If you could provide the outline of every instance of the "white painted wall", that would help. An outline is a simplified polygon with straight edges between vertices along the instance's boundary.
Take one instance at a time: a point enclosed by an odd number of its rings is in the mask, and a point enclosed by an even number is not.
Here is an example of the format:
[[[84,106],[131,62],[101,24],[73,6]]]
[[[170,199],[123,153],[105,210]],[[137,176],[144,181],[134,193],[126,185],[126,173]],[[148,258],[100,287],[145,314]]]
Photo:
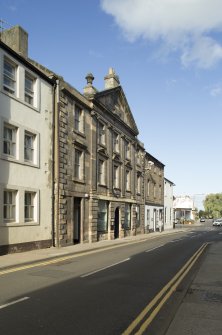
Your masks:
[[[164,208],[160,206],[149,205],[145,205],[145,232],[148,232],[148,229],[152,231],[156,231],[157,229],[161,227],[162,230],[163,222],[163,212]]]
[[[173,215],[173,183],[169,181],[166,179],[164,179],[164,229],[172,229],[173,227],[173,223],[174,219]]]
[[[52,88],[50,84],[28,69],[21,63],[14,59],[17,66],[16,80],[16,96],[12,96],[4,91],[3,86],[3,64],[4,56],[11,57],[4,52],[1,48],[0,53],[0,162],[0,245],[4,245],[44,240],[51,239],[52,192],[52,178],[51,173],[52,157]],[[5,223],[3,216],[3,195],[4,189],[17,190],[16,201],[16,218],[15,222]],[[11,158],[3,153],[3,128],[5,122],[16,127],[16,158]],[[35,193],[35,214],[33,222],[25,222],[24,217],[24,197],[25,191],[30,191]],[[35,143],[34,150],[35,159],[33,164],[27,163],[24,159],[24,134],[25,130],[35,135]],[[35,79],[34,94],[34,107],[24,101],[24,86],[25,70],[32,73]]]

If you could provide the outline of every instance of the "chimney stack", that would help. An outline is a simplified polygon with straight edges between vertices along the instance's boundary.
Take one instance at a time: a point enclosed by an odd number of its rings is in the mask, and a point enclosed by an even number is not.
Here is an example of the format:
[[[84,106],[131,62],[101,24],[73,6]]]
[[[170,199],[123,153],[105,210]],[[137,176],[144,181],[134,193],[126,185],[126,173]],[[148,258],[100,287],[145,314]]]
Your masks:
[[[9,29],[3,30],[0,34],[1,41],[22,56],[26,58],[28,57],[28,33],[21,27],[17,25]]]

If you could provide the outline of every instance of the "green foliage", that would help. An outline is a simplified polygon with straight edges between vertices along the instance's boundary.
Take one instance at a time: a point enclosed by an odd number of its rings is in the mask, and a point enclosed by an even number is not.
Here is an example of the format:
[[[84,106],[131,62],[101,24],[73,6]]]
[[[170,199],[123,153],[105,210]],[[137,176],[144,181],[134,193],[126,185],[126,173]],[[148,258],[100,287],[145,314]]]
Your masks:
[[[205,211],[201,210],[199,210],[199,218],[204,217],[206,217],[207,216]]]
[[[218,193],[216,194],[211,194],[207,195],[203,203],[204,205],[205,212],[208,217],[213,217],[215,218],[222,217],[222,193]]]

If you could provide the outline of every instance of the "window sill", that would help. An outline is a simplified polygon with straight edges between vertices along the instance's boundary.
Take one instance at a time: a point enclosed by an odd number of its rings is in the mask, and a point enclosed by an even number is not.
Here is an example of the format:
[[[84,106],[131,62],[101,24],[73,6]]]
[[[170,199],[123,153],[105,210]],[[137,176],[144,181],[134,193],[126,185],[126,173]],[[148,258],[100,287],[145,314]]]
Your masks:
[[[1,92],[10,98],[11,98],[17,101],[18,102],[23,104],[36,112],[40,113],[40,112],[39,108],[36,107],[26,102],[24,101],[26,100],[23,100],[15,95],[16,94],[12,94],[8,92],[3,89],[2,91],[1,89]]]
[[[75,133],[77,135],[81,136],[82,138],[86,138],[86,135],[82,132],[75,129],[72,129],[73,133]]]
[[[84,185],[86,184],[85,180],[83,180],[73,177],[72,180],[73,182]]]
[[[15,157],[4,154],[2,154],[1,156],[0,154],[0,158],[9,162],[10,162],[23,165],[28,166],[35,168],[40,168],[39,164],[35,164],[27,161],[22,161],[15,158]]]
[[[33,222],[29,221],[31,222],[21,222],[23,223],[17,222],[10,223],[8,222],[2,223],[1,222],[0,227],[19,227],[34,226],[39,226],[40,224],[39,222],[31,221]]]
[[[108,188],[107,185],[98,183],[98,185],[97,183],[98,187],[106,188],[107,189]]]

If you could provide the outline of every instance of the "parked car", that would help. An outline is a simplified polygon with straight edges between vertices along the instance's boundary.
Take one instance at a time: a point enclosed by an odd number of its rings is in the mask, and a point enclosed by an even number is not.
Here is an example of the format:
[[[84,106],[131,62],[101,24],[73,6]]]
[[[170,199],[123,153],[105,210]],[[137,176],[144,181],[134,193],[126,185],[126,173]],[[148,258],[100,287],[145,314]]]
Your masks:
[[[222,226],[222,217],[221,219],[217,219],[213,221],[213,226]]]
[[[201,217],[200,220],[200,222],[205,222],[205,217]]]

